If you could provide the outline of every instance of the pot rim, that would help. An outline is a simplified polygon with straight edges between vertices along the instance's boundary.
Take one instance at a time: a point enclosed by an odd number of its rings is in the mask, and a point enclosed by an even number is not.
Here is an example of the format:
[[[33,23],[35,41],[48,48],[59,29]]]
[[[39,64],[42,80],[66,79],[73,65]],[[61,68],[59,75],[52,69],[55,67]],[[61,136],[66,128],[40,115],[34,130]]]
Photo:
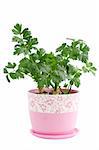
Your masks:
[[[71,89],[71,92],[73,93],[67,94],[49,94],[41,93],[43,94],[38,93],[38,89],[37,88],[33,89],[32,89],[27,92],[33,94],[37,95],[50,96],[63,96],[72,95],[80,93],[79,92],[78,90]],[[52,88],[47,89],[49,88],[45,88],[46,91],[50,91],[51,89]],[[63,87],[62,90],[65,90]]]

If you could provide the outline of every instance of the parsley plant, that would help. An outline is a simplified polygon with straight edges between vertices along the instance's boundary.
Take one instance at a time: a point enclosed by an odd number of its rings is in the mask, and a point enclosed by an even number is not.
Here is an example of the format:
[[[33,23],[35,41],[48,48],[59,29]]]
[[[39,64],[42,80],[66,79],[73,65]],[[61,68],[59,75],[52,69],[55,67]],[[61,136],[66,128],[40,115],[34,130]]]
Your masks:
[[[15,43],[13,55],[21,56],[19,63],[17,65],[14,61],[13,63],[9,62],[8,63],[5,67],[4,70],[4,74],[5,72],[7,80],[9,83],[11,79],[17,79],[24,78],[26,75],[32,78],[37,84],[40,94],[42,91],[42,89],[52,87],[53,91],[53,94],[58,94],[62,92],[61,89],[61,85],[62,81],[64,83],[64,87],[67,89],[65,93],[68,94],[70,93],[72,86],[80,87],[80,78],[83,73],[91,72],[91,73],[95,75],[96,69],[93,64],[93,63],[89,61],[89,56],[88,56],[90,49],[86,43],[83,40],[67,39],[67,42],[63,43],[56,49],[55,53],[51,52],[47,53],[43,48],[38,48],[38,39],[32,36],[31,31],[27,28],[23,28],[22,24],[16,24],[12,30],[13,34],[14,34],[12,40]],[[77,62],[81,63],[80,67],[73,65]]]

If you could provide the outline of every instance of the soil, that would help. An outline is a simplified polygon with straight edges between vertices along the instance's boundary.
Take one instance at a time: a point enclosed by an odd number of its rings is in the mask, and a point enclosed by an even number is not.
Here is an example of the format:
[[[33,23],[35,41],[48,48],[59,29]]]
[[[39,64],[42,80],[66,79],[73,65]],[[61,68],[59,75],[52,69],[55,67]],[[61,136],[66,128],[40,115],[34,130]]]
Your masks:
[[[51,89],[43,89],[42,93],[37,92],[36,94],[46,94],[53,95],[57,94],[61,95],[65,94],[71,94],[79,92],[75,90],[71,90],[70,93],[68,93],[68,89],[59,89],[58,92],[56,92]]]

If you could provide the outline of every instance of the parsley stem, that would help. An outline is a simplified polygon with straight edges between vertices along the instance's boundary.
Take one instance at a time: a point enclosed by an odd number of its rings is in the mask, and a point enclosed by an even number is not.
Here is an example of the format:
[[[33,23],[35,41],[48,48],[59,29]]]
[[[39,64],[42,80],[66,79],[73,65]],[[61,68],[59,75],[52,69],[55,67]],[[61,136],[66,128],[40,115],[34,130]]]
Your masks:
[[[72,86],[71,84],[67,94],[69,94],[71,90]]]

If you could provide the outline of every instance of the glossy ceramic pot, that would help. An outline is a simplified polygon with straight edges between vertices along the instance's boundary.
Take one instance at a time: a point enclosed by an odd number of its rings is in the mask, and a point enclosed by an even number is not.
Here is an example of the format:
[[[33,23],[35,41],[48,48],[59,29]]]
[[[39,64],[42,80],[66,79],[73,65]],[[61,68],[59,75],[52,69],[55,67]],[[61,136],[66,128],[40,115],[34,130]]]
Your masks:
[[[79,98],[79,92],[75,90],[72,90],[70,94],[51,95],[49,94],[36,94],[38,93],[37,89],[32,90],[28,91],[29,110],[30,118],[32,127],[31,131],[33,135],[43,138],[57,139],[73,137],[78,131],[79,130],[75,128],[77,117],[78,106]]]

